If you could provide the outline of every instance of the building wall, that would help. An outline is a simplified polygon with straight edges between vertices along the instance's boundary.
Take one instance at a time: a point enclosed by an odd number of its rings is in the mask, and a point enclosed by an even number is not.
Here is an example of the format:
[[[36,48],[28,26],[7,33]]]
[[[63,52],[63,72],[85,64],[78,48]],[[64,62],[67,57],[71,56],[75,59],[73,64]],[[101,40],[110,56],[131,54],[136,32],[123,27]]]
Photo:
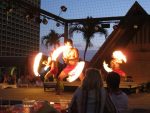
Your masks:
[[[15,8],[14,11],[8,14],[7,13],[5,9],[7,8],[7,4],[9,4],[10,3],[5,3],[6,5],[6,7],[2,8],[1,6],[0,11],[0,29],[0,56],[26,56],[30,54],[31,52],[40,50],[39,49],[39,44],[40,28],[40,24],[35,22],[33,18],[31,21],[27,21],[27,20],[25,17],[26,13],[27,15],[27,11],[25,8],[19,7],[14,5],[13,7]],[[39,0],[34,0],[37,2],[34,2],[31,0],[26,1],[27,0],[23,0],[25,1],[30,3],[29,1],[32,1],[34,3],[34,5],[40,5],[39,2]]]
[[[38,52],[39,51],[40,27],[40,23],[36,22],[34,18],[30,20],[28,20],[26,19],[26,15],[31,12],[32,14],[32,9],[27,6],[29,5],[24,5],[20,2],[22,1],[30,4],[30,6],[36,7],[40,7],[40,0],[19,0],[19,3],[11,2],[11,3],[7,1],[3,0],[1,3],[0,8],[0,49],[0,67],[8,67],[13,65],[20,66],[17,68],[21,69],[25,69],[26,66],[27,68],[27,64],[25,63],[28,56],[34,52]],[[13,11],[9,13],[7,13],[6,9],[10,8],[8,7],[13,7]],[[13,60],[14,59],[18,60],[17,59],[23,59],[17,62],[16,60],[16,65]],[[35,14],[36,18],[40,16]],[[24,63],[24,65],[21,64]],[[22,66],[24,67],[19,67]],[[22,70],[25,71],[27,70]],[[5,62],[4,60],[5,58]]]
[[[134,81],[139,82],[146,82],[150,81],[150,58],[149,60],[150,56],[150,53],[136,52],[128,52],[127,57],[128,59],[126,64],[122,64],[121,66],[123,67],[121,67],[127,74],[128,75],[132,76]]]
[[[150,82],[150,25],[149,27],[150,23],[149,21],[147,22],[146,22],[134,37],[128,45],[126,49],[126,53],[128,61],[127,60],[127,64],[125,64],[121,67],[127,72],[127,75],[129,75],[133,76],[134,80],[139,82],[148,81]]]

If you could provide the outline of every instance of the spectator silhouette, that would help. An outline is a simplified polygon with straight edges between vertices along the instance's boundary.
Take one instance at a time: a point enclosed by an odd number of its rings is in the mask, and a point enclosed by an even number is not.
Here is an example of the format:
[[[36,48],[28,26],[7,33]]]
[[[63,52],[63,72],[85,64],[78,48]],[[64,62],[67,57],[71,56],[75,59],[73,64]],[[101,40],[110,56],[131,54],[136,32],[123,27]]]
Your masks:
[[[72,101],[71,99],[71,104],[69,106],[69,113],[116,113],[116,111],[115,107],[111,101],[104,88],[103,87],[103,83],[100,72],[97,69],[93,68],[88,68],[85,72],[85,77],[82,83],[81,87],[78,87],[73,96]]]
[[[121,91],[119,87],[120,83],[120,75],[118,73],[114,72],[109,72],[111,73],[108,73],[106,80],[106,81],[108,88],[108,92],[112,101],[114,104],[118,112],[119,113],[126,113],[126,112],[128,108],[128,96],[122,91]]]

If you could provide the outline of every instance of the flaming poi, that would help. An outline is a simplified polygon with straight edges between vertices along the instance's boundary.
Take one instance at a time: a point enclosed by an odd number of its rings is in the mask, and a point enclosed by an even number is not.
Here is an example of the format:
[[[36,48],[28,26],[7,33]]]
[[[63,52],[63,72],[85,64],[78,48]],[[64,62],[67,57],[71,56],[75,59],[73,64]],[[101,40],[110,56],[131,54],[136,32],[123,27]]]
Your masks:
[[[39,75],[38,70],[41,58],[42,58],[42,53],[38,53],[35,58],[34,62],[33,69],[35,76],[40,76],[40,73]]]
[[[107,65],[105,61],[104,60],[103,65],[104,69],[108,72],[112,72],[113,71],[112,68],[109,67],[108,64]]]
[[[69,49],[69,46],[61,46],[57,48],[52,54],[52,61],[56,61],[56,60],[61,53]]]
[[[121,64],[122,62],[123,64],[123,60],[126,64],[127,61],[126,56],[120,51],[114,51],[112,55],[113,58],[116,59],[117,62]]]
[[[72,82],[76,80],[80,75],[82,72],[84,68],[85,62],[83,61],[82,61],[78,62],[78,63],[74,69],[70,71],[68,75],[70,76],[67,78],[68,83],[69,82]]]

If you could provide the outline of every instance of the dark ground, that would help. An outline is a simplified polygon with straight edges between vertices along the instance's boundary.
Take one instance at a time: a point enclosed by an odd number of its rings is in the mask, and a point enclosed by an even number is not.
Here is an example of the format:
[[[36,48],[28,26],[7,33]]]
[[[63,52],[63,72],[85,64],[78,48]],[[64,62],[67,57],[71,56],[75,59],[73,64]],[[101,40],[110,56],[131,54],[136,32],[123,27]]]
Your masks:
[[[66,91],[64,92],[60,95],[56,95],[55,91],[52,91],[54,90],[44,92],[43,88],[33,87],[34,88],[29,88],[23,87],[25,88],[14,88],[0,89],[0,99],[8,100],[6,99],[13,100],[46,100],[50,102],[63,102],[61,101],[69,102],[72,97],[73,91]],[[129,108],[132,109],[136,108],[139,109],[149,109],[150,111],[150,93],[139,93],[137,94],[133,93],[128,95],[129,99]]]

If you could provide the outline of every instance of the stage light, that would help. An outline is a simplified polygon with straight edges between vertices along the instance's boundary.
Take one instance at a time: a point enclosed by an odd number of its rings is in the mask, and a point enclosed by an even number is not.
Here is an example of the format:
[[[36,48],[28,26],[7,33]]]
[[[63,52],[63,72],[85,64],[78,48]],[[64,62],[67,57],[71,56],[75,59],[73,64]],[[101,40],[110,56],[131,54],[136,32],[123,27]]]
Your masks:
[[[60,23],[56,23],[56,26],[59,27],[60,27]]]
[[[67,7],[65,6],[61,6],[60,8],[62,12],[66,12],[67,11]]]
[[[63,5],[63,6],[60,7],[60,11],[58,16],[60,16],[62,12],[66,12],[67,11],[67,7]]]
[[[114,25],[113,28],[114,30],[118,28],[118,25]]]
[[[46,25],[47,23],[48,25],[48,21],[45,17],[42,21],[42,23]]]
[[[95,31],[98,31],[100,28],[100,26],[96,25],[95,27]]]

